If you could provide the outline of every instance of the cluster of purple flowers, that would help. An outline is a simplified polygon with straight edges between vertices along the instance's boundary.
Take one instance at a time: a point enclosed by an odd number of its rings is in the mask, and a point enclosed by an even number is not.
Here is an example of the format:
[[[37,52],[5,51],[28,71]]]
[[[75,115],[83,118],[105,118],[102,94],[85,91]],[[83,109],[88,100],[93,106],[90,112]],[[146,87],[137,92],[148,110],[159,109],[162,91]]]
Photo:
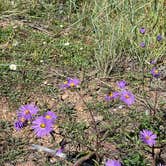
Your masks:
[[[46,136],[52,132],[53,130],[53,126],[57,117],[55,113],[50,110],[46,112],[41,116],[34,117],[37,115],[37,114],[39,110],[37,106],[33,104],[25,104],[27,105],[22,105],[19,109],[17,116],[17,120],[14,125],[17,131],[24,127],[27,123],[27,122],[31,122],[32,126],[31,128],[33,129],[37,137],[42,137]],[[126,89],[127,84],[126,81],[122,80],[117,82],[117,87],[118,85],[119,90],[115,92],[112,92],[106,95],[105,99],[108,101],[119,98],[122,101],[129,106],[133,104],[135,101],[135,97],[131,92]],[[149,146],[152,147],[156,144],[157,135],[152,132],[152,131],[145,129],[141,131],[140,130],[139,137],[140,135],[140,140]],[[80,82],[81,81],[75,78],[73,79],[69,78],[65,83],[60,86],[64,89],[67,88],[77,87]],[[113,159],[109,159],[105,162],[105,166],[121,166],[121,162],[118,160]],[[63,150],[65,149],[62,147],[56,151],[56,155],[62,157],[64,157]],[[152,74],[154,77],[158,77],[158,71],[155,67],[154,69],[153,67]]]
[[[160,75],[160,73],[156,66],[157,60],[151,60],[150,63],[151,65],[155,65],[154,66],[151,70],[150,72],[153,77],[158,78]]]
[[[143,27],[142,28],[141,27],[139,31],[143,36],[146,32],[146,29]],[[161,34],[157,35],[156,39],[157,39],[158,42],[162,41],[163,38]],[[146,43],[145,42],[141,42],[140,45],[140,47],[144,48],[146,45]]]
[[[62,84],[60,86],[61,89],[71,88],[76,87],[80,84],[80,80],[76,78],[68,78],[67,81],[66,81]]]
[[[153,69],[152,67],[151,73],[153,77],[157,78],[161,75],[160,74],[157,68],[155,66]],[[146,31],[144,27],[143,27],[142,28],[141,27],[139,31],[141,34],[145,34]],[[159,41],[159,42],[163,39],[161,35],[159,34],[157,37],[157,41]],[[141,42],[140,45],[143,49],[146,45],[145,42]],[[155,61],[151,61],[151,64],[155,64],[157,62]]]
[[[14,124],[14,126],[16,130],[20,130],[22,128],[26,125],[27,125],[28,120],[30,122],[32,122],[32,128],[37,136],[38,137],[43,137],[47,135],[53,130],[52,128],[54,123],[57,118],[57,117],[54,112],[50,111],[45,112],[43,116],[40,116],[35,119],[34,120],[35,116],[39,110],[38,107],[33,104],[25,104],[27,105],[22,105],[19,109],[17,116],[17,120]]]
[[[119,87],[120,91],[115,92],[111,92],[105,96],[105,100],[108,101],[119,98],[120,100],[129,106],[131,106],[135,101],[135,97],[130,91],[125,89],[127,84],[126,81],[122,80],[122,81],[117,82],[117,86]]]
[[[152,76],[156,78],[157,78],[161,75],[160,74],[157,68],[155,67],[153,67],[151,71]],[[158,42],[162,41],[163,38],[161,34],[157,35],[157,38],[156,38]],[[140,28],[139,32],[144,35],[146,31],[147,30],[143,27],[141,28]],[[146,43],[145,42],[141,42],[140,45],[140,47],[144,48],[145,46],[146,48]],[[156,65],[156,60],[155,62],[154,60],[149,63],[154,65],[155,63]]]
[[[43,137],[49,134],[50,134],[51,131],[53,131],[53,123],[54,125],[56,118],[57,120],[57,117],[54,112],[50,111],[48,111],[45,113],[43,114],[45,115],[37,117],[32,123],[32,128],[37,136],[38,137]]]

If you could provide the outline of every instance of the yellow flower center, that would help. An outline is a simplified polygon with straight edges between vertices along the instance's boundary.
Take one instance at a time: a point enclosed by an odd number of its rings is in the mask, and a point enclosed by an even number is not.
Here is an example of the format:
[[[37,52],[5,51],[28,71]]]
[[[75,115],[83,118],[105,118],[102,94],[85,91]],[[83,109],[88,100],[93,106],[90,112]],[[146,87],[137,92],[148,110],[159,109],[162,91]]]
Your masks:
[[[46,115],[45,118],[47,119],[51,119],[51,116],[50,115]]]
[[[111,93],[108,95],[111,97],[114,95]]]
[[[40,125],[41,128],[45,128],[47,126],[43,123],[41,124]]]
[[[148,140],[151,138],[148,136],[146,136],[145,139]]]
[[[25,110],[25,113],[26,115],[31,113],[30,112],[29,110]]]
[[[125,98],[128,99],[131,97],[129,95],[125,95]]]
[[[154,73],[157,74],[160,72],[157,70],[155,70]]]
[[[76,85],[74,83],[70,83],[70,86],[73,87]]]

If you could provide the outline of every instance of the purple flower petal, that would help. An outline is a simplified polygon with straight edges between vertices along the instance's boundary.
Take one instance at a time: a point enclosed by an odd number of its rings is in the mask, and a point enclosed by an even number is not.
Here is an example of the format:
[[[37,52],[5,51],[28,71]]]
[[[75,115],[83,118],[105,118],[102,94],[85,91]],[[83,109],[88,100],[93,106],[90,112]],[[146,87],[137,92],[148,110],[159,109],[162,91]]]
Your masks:
[[[61,89],[72,88],[72,87],[76,87],[80,84],[80,80],[76,78],[68,78],[67,81],[66,81],[62,84],[60,86]]]
[[[68,85],[68,81],[65,81],[64,83],[60,85],[60,89],[65,89],[69,87]]]
[[[123,81],[118,81],[117,84],[120,89],[124,89],[125,88],[127,83],[125,82],[127,81],[121,80]]]
[[[72,78],[74,79],[70,78],[68,81],[68,86],[71,87],[75,87],[79,85],[80,84],[80,80],[76,78]]]
[[[53,123],[54,123],[57,118],[56,114],[52,111],[46,111],[48,112],[44,113],[44,116],[45,120],[49,121]]]
[[[105,164],[105,166],[121,166],[121,162],[120,164],[119,160],[112,160],[108,159]]]
[[[105,96],[105,100],[108,101],[115,99],[117,99],[119,96],[119,92],[111,92]]]

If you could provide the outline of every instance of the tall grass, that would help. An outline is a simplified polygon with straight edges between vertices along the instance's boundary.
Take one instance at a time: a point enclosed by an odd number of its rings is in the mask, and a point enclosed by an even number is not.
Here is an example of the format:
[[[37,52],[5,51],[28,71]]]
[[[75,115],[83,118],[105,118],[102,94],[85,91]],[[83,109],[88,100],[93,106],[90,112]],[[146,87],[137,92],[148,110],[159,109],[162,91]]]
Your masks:
[[[144,0],[137,2],[129,0],[128,1],[112,0],[105,0],[101,1],[95,0],[91,7],[92,8],[91,15],[91,21],[93,28],[93,37],[95,41],[94,53],[95,57],[95,65],[97,69],[102,76],[106,76],[110,74],[113,68],[118,66],[118,63],[121,58],[136,58],[141,66],[144,61],[148,61],[150,59],[163,57],[164,53],[164,44],[160,47],[156,42],[156,37],[158,33],[164,35],[164,14],[165,12],[164,1],[146,1]],[[139,29],[142,27],[146,27],[146,35],[139,34]],[[146,41],[146,47],[144,50],[139,47],[141,41]]]

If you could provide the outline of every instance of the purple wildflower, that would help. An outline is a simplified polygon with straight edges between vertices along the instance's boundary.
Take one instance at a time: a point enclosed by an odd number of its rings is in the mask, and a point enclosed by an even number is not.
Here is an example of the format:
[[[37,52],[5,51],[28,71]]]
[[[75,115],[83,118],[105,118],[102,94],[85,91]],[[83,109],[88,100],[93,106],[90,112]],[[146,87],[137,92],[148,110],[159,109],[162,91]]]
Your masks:
[[[60,86],[61,89],[67,89],[65,88],[76,87],[79,83],[80,85],[80,80],[76,78],[68,78],[67,81],[66,81],[61,85]]]
[[[145,34],[146,31],[145,28],[141,27],[143,28],[140,28],[139,32],[142,34]]]
[[[54,122],[57,118],[57,117],[53,111],[46,111],[48,112],[44,113],[44,117],[46,120],[51,122],[54,123]]]
[[[157,78],[158,76],[159,78],[160,74],[157,68],[155,66],[151,71],[152,76]]]
[[[157,41],[161,41],[162,40],[162,36],[160,35],[157,36]]]
[[[27,121],[24,116],[19,115],[18,118],[18,119],[19,120],[15,121],[14,126],[16,130],[18,130],[22,129],[25,125],[25,124]]]
[[[111,92],[105,96],[105,100],[108,101],[115,99],[117,99],[119,96],[119,92]]]
[[[34,114],[35,115],[38,111],[38,107],[32,104],[28,104],[24,105],[19,108],[20,112],[18,112],[18,116],[24,117],[26,120],[30,120]]]
[[[146,46],[145,42],[141,42],[140,45],[140,47],[144,48]]]
[[[121,162],[120,164],[119,160],[112,160],[108,159],[105,164],[105,166],[121,166]]]
[[[135,97],[134,96],[130,91],[125,90],[121,92],[121,95],[120,100],[127,104],[128,106],[132,105],[135,101]]]
[[[154,144],[155,146],[156,140],[155,140],[157,137],[157,135],[152,132],[152,131],[144,129],[143,131],[140,131],[140,139],[146,144],[152,147]]]
[[[17,131],[23,128],[24,127],[24,123],[18,120],[18,122],[17,120],[14,124],[14,126]]]
[[[117,84],[120,89],[124,89],[127,83],[125,82],[127,81],[121,80],[123,81],[118,81]]]
[[[65,81],[64,83],[60,85],[60,87],[61,89],[65,89],[69,87],[68,85],[68,81]]]
[[[39,137],[43,137],[49,134],[52,130],[52,123],[51,123],[48,121],[42,116],[41,116],[37,118],[32,122],[32,129],[34,129],[34,131],[38,138]]]
[[[80,85],[80,80],[76,78],[71,79],[73,78],[69,78],[68,81],[68,86],[71,87],[76,87],[79,83]]]

